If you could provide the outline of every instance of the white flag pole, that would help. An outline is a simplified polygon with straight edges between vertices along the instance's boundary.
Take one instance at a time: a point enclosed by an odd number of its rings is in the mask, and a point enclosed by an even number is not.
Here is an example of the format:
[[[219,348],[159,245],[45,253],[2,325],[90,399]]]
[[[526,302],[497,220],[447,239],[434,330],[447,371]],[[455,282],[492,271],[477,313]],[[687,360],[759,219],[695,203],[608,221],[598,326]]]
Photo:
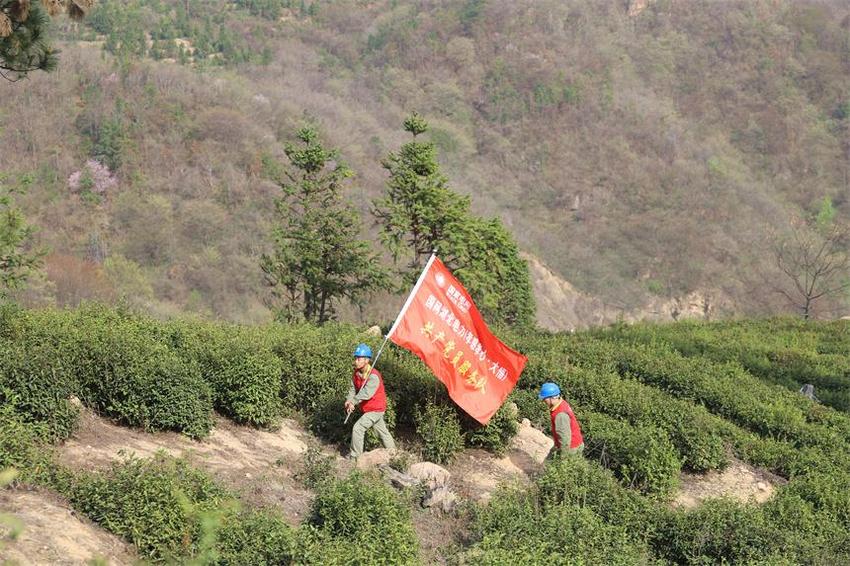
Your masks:
[[[392,326],[386,335],[384,340],[379,350],[372,363],[373,370],[384,347],[394,332],[401,320],[404,316],[430,268],[436,258],[436,250],[434,250],[425,266],[412,290]]]

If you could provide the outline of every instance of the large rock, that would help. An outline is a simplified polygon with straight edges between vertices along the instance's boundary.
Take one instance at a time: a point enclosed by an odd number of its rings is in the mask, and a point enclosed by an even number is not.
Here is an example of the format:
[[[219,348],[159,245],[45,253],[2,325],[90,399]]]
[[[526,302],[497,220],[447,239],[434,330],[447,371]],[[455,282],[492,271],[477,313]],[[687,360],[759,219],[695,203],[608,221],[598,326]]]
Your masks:
[[[388,466],[391,456],[390,451],[384,448],[380,448],[362,454],[357,460],[356,465],[358,469],[372,469],[383,466]]]
[[[432,462],[420,462],[411,465],[407,471],[408,474],[430,488],[433,489],[446,485],[451,475],[449,471],[442,467]]]
[[[527,455],[533,460],[538,463],[542,463],[545,459],[554,444],[553,440],[549,436],[530,426],[521,426],[517,434],[513,439],[511,444],[511,448]]]

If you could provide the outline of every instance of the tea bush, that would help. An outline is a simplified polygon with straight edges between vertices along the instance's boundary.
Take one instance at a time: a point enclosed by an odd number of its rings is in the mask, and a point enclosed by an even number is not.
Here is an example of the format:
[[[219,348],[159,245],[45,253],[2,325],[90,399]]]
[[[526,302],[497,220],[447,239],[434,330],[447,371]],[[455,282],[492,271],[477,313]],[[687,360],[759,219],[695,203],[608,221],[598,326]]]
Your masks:
[[[410,512],[406,503],[400,499],[394,490],[378,479],[355,473],[344,479],[331,481],[322,484],[312,506],[310,524],[320,529],[333,538],[344,540],[347,546],[355,547],[369,557],[366,563],[407,564],[416,561],[418,554],[418,540],[410,520]]]
[[[155,561],[172,561],[196,555],[201,529],[195,510],[209,511],[222,507],[229,495],[206,475],[191,468],[185,461],[159,456],[147,460],[131,459],[114,464],[106,474],[83,474],[71,489],[70,499],[75,508],[109,531],[127,539],[135,545],[142,557]]]
[[[275,325],[266,327],[270,348],[281,361],[282,367],[280,395],[285,408],[310,413],[318,408],[319,404],[330,395],[344,394],[350,384],[352,373],[353,350],[358,343],[365,342],[376,348],[373,337],[365,336],[352,327],[344,325],[328,325],[321,327],[305,324],[291,326]]]
[[[595,459],[614,472],[625,485],[656,496],[665,497],[677,486],[681,467],[681,463],[671,442],[662,430],[651,426],[634,426],[598,413],[582,412],[578,414],[582,425],[586,443],[585,453],[587,457]]]
[[[468,446],[480,447],[499,455],[504,454],[507,450],[513,437],[517,434],[519,426],[517,421],[518,410],[510,401],[506,401],[493,416],[487,425],[483,426],[463,412],[459,411],[463,433],[464,442]]]
[[[143,318],[123,310],[91,305],[74,311],[43,310],[26,312],[13,326],[15,340],[13,348],[23,348],[26,352],[13,363],[15,380],[33,385],[29,393],[20,397],[25,402],[31,402],[33,413],[50,412],[54,423],[51,434],[58,438],[71,433],[74,410],[63,401],[72,393],[97,412],[126,424],[152,430],[167,429],[181,431],[196,437],[207,434],[212,423],[210,391],[202,379],[196,366],[185,362],[165,346],[150,336]]]
[[[0,471],[12,468],[19,472],[15,481],[25,483],[44,483],[51,484],[55,473],[51,452],[41,438],[45,435],[39,433],[39,427],[25,422],[21,415],[15,412],[12,403],[5,403],[0,406]],[[14,401],[14,395],[7,395],[8,401]]]
[[[0,405],[10,405],[30,422],[43,424],[43,434],[47,441],[59,441],[67,438],[74,432],[80,411],[70,401],[70,397],[76,393],[76,385],[72,377],[73,369],[65,367],[64,359],[56,353],[55,349],[36,340],[28,340],[0,344]]]
[[[415,413],[416,431],[424,443],[424,459],[440,464],[450,462],[463,447],[463,437],[460,424],[455,409],[449,405],[437,404],[428,401]]]
[[[165,325],[166,340],[183,358],[198,364],[202,375],[211,387],[215,408],[221,413],[240,423],[256,426],[268,426],[274,423],[281,413],[281,402],[280,395],[282,368],[281,360],[270,350],[270,345],[259,331],[249,331],[233,325],[181,321]]]
[[[215,547],[215,564],[234,566],[244,565],[259,566],[269,566],[294,563],[297,557],[298,532],[287,524],[281,517],[268,510],[258,510],[230,514],[224,519],[218,532]]]
[[[538,506],[535,495],[521,488],[499,492],[477,516],[472,527],[474,544],[459,557],[462,564],[520,564],[571,563],[631,565],[647,562],[648,550],[645,544],[634,540],[624,528],[606,523],[589,508],[570,504],[549,505],[545,510]]]
[[[311,446],[304,452],[301,463],[301,468],[296,472],[295,477],[301,481],[307,488],[315,489],[323,483],[334,477],[335,463],[334,457],[324,455],[318,446]]]
[[[655,520],[657,507],[652,500],[640,495],[634,490],[623,487],[613,476],[612,472],[601,467],[596,463],[580,458],[561,458],[549,463],[539,477],[534,480],[539,502],[543,509],[564,504],[577,505],[588,508],[601,517],[605,522],[623,527],[636,538],[642,539],[650,532]]]
[[[736,501],[719,499],[707,501],[694,510],[685,512],[672,511],[660,522],[652,542],[654,550],[666,559],[679,564],[729,563],[750,562],[765,558],[769,553],[776,532],[767,525],[756,507],[744,505]]]

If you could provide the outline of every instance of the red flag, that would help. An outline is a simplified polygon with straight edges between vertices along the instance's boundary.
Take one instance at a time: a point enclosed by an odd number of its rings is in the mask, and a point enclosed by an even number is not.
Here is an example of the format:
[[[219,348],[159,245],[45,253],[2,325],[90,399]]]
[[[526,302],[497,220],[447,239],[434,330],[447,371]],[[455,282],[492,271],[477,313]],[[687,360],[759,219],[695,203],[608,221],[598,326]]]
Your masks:
[[[421,359],[446,386],[451,399],[480,423],[487,424],[515,386],[528,358],[504,344],[491,333],[468,293],[439,259],[432,255],[387,337],[394,343],[411,351]]]

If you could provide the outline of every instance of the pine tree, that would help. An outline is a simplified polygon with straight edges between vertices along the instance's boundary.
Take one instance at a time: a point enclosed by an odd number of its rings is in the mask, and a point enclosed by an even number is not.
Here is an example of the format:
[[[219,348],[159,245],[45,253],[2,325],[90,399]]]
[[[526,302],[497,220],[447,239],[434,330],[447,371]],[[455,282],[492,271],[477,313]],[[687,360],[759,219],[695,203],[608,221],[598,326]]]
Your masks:
[[[334,318],[338,301],[345,298],[359,305],[369,294],[388,287],[387,273],[367,242],[358,238],[360,230],[357,211],[342,200],[343,182],[352,176],[352,171],[339,160],[338,151],[325,149],[319,141],[315,130],[309,127],[298,131],[299,145],[287,144],[285,151],[292,167],[279,182],[285,196],[276,201],[277,224],[272,234],[274,252],[262,257],[261,266],[272,292],[277,319],[286,321],[305,320],[321,324]]]
[[[32,250],[33,228],[27,224],[23,215],[14,205],[10,194],[0,185],[0,300],[5,299],[9,291],[23,286],[31,273],[40,266],[44,251]]]
[[[406,255],[409,259],[402,271],[405,281],[411,284],[421,271],[428,256],[436,249],[444,263],[458,275],[485,316],[489,319],[516,325],[533,324],[535,308],[527,265],[519,256],[519,250],[511,235],[498,219],[484,219],[474,216],[470,210],[470,198],[451,191],[446,177],[440,172],[434,144],[418,138],[428,130],[428,123],[415,112],[404,123],[404,129],[412,134],[414,139],[406,144],[396,153],[391,153],[382,165],[390,174],[386,196],[374,202],[373,212],[381,227],[381,238],[396,260]]]
[[[17,80],[36,70],[50,71],[55,68],[58,61],[57,57],[58,51],[53,48],[46,34],[50,24],[50,18],[64,11],[72,18],[81,19],[93,5],[94,0],[0,0],[0,75],[10,80]]]
[[[423,267],[426,259],[434,249],[441,249],[444,260],[454,246],[449,245],[451,238],[456,238],[468,216],[469,198],[455,193],[448,188],[448,179],[440,172],[436,157],[436,148],[432,142],[419,141],[418,136],[426,132],[429,126],[422,117],[415,113],[404,121],[404,129],[412,134],[414,139],[406,144],[396,153],[390,153],[382,165],[389,173],[387,196],[374,202],[373,212],[381,226],[381,238],[397,262],[403,253],[410,255],[404,275],[408,281],[415,279]]]

